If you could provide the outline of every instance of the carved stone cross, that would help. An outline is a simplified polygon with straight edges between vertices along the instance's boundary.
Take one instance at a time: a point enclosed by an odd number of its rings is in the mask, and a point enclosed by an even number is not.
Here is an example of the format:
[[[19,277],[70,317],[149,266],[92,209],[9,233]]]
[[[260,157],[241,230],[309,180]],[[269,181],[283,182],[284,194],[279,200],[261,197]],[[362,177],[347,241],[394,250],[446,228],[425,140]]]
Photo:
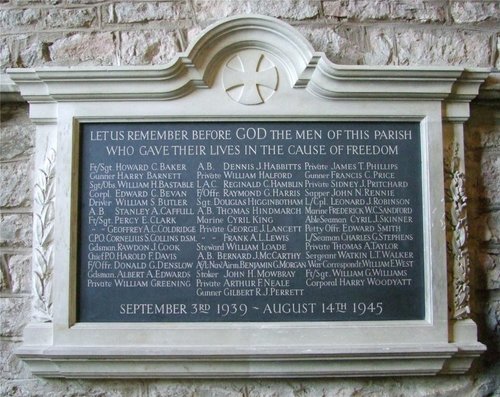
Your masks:
[[[278,74],[276,66],[263,54],[253,51],[248,51],[240,53],[229,60],[226,65],[223,74],[223,85],[228,95],[234,100],[239,103],[247,105],[254,105],[263,103],[271,97],[277,89],[278,81]]]

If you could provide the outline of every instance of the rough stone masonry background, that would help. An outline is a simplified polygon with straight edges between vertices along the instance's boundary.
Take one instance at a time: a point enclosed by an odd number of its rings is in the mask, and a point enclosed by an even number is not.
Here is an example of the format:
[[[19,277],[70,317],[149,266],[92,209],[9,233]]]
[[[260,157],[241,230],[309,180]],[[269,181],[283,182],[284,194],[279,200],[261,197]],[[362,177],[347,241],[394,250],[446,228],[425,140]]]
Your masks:
[[[8,67],[80,65],[166,64],[176,52],[184,50],[195,34],[212,22],[224,17],[244,13],[257,13],[276,17],[291,23],[320,51],[324,51],[332,61],[342,64],[395,65],[461,65],[500,68],[500,1],[483,0],[273,0],[100,1],[96,0],[0,0],[0,63],[2,72]],[[443,396],[500,396],[500,366],[498,362],[500,339],[500,127],[494,116],[499,104],[486,96],[472,105],[472,117],[466,129],[470,237],[473,280],[473,315],[479,326],[480,340],[489,347],[472,374],[461,376],[382,379],[289,380],[139,381],[46,380],[33,377],[25,366],[11,353],[21,342],[23,328],[30,318],[34,126],[29,122],[27,105],[23,103],[1,103],[0,156],[0,396],[107,396],[252,397]]]

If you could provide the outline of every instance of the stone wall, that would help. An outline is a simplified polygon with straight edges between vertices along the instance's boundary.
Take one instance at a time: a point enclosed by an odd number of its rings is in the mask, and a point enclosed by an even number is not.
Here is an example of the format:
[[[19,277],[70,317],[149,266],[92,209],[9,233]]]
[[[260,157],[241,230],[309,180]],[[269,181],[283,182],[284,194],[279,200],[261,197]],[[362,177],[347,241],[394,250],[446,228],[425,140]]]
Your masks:
[[[346,64],[393,65],[461,65],[500,68],[500,2],[483,0],[217,0],[141,1],[57,0],[0,0],[0,65],[2,73],[7,67],[82,65],[120,65],[165,64],[179,51],[183,51],[195,35],[211,23],[223,17],[244,13],[257,13],[280,18],[292,24],[320,51],[324,51],[333,62]],[[0,141],[0,353],[0,396],[181,396],[268,397],[365,396],[500,396],[499,364],[500,336],[500,140],[498,82],[493,73],[481,99],[474,102],[466,131],[470,242],[472,275],[473,317],[479,325],[480,339],[489,349],[477,363],[475,371],[468,375],[424,378],[330,380],[140,381],[49,380],[34,378],[12,352],[21,343],[23,327],[30,319],[32,222],[32,202],[37,189],[33,176],[34,127],[29,120],[27,104],[2,101]]]
[[[68,65],[87,64],[98,65],[161,64],[167,62],[177,52],[185,49],[193,35],[215,20],[236,14],[257,13],[284,19],[294,25],[310,40],[317,50],[324,51],[335,63],[383,65],[446,65],[499,66],[499,42],[500,3],[495,0],[323,0],[207,0],[139,1],[59,0],[3,0],[0,11],[2,33],[0,37],[0,67],[28,67],[44,65]]]

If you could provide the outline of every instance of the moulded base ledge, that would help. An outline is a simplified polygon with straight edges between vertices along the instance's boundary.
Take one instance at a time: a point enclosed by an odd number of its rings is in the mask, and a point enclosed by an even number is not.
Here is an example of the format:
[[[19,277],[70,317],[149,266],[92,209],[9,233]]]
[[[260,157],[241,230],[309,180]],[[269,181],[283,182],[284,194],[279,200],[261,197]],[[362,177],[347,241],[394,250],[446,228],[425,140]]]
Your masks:
[[[139,348],[85,348],[26,346],[17,351],[18,356],[28,363],[33,373],[42,377],[61,378],[264,378],[350,377],[361,376],[416,376],[464,373],[469,369],[473,359],[485,349],[479,344],[461,350],[456,345],[448,344],[441,346],[430,346],[428,351],[415,347],[381,347],[370,350],[366,348],[358,349],[317,349],[282,353],[272,352],[266,353],[257,349],[237,352],[233,350],[229,353],[199,352],[190,354],[174,349],[147,347],[146,352],[141,353]]]
[[[475,341],[471,321],[454,324],[462,330],[460,341],[453,343],[420,345],[406,344],[382,345],[279,347],[259,346],[238,347],[208,346],[79,346],[54,344],[52,324],[31,323],[25,329],[25,343],[15,353],[28,364],[34,375],[53,378],[264,378],[352,377],[363,376],[421,376],[443,374],[460,374],[468,371],[473,361],[485,350],[485,346]]]

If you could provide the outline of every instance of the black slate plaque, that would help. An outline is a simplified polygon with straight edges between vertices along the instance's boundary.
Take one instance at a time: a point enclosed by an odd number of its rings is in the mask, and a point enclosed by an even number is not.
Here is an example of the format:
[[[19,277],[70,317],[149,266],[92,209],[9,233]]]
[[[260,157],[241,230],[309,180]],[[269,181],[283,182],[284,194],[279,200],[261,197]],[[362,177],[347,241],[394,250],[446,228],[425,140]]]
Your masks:
[[[78,254],[78,321],[83,322],[238,322],[411,320],[424,318],[425,310],[420,132],[418,122],[174,122],[168,123],[82,123],[80,134]]]

